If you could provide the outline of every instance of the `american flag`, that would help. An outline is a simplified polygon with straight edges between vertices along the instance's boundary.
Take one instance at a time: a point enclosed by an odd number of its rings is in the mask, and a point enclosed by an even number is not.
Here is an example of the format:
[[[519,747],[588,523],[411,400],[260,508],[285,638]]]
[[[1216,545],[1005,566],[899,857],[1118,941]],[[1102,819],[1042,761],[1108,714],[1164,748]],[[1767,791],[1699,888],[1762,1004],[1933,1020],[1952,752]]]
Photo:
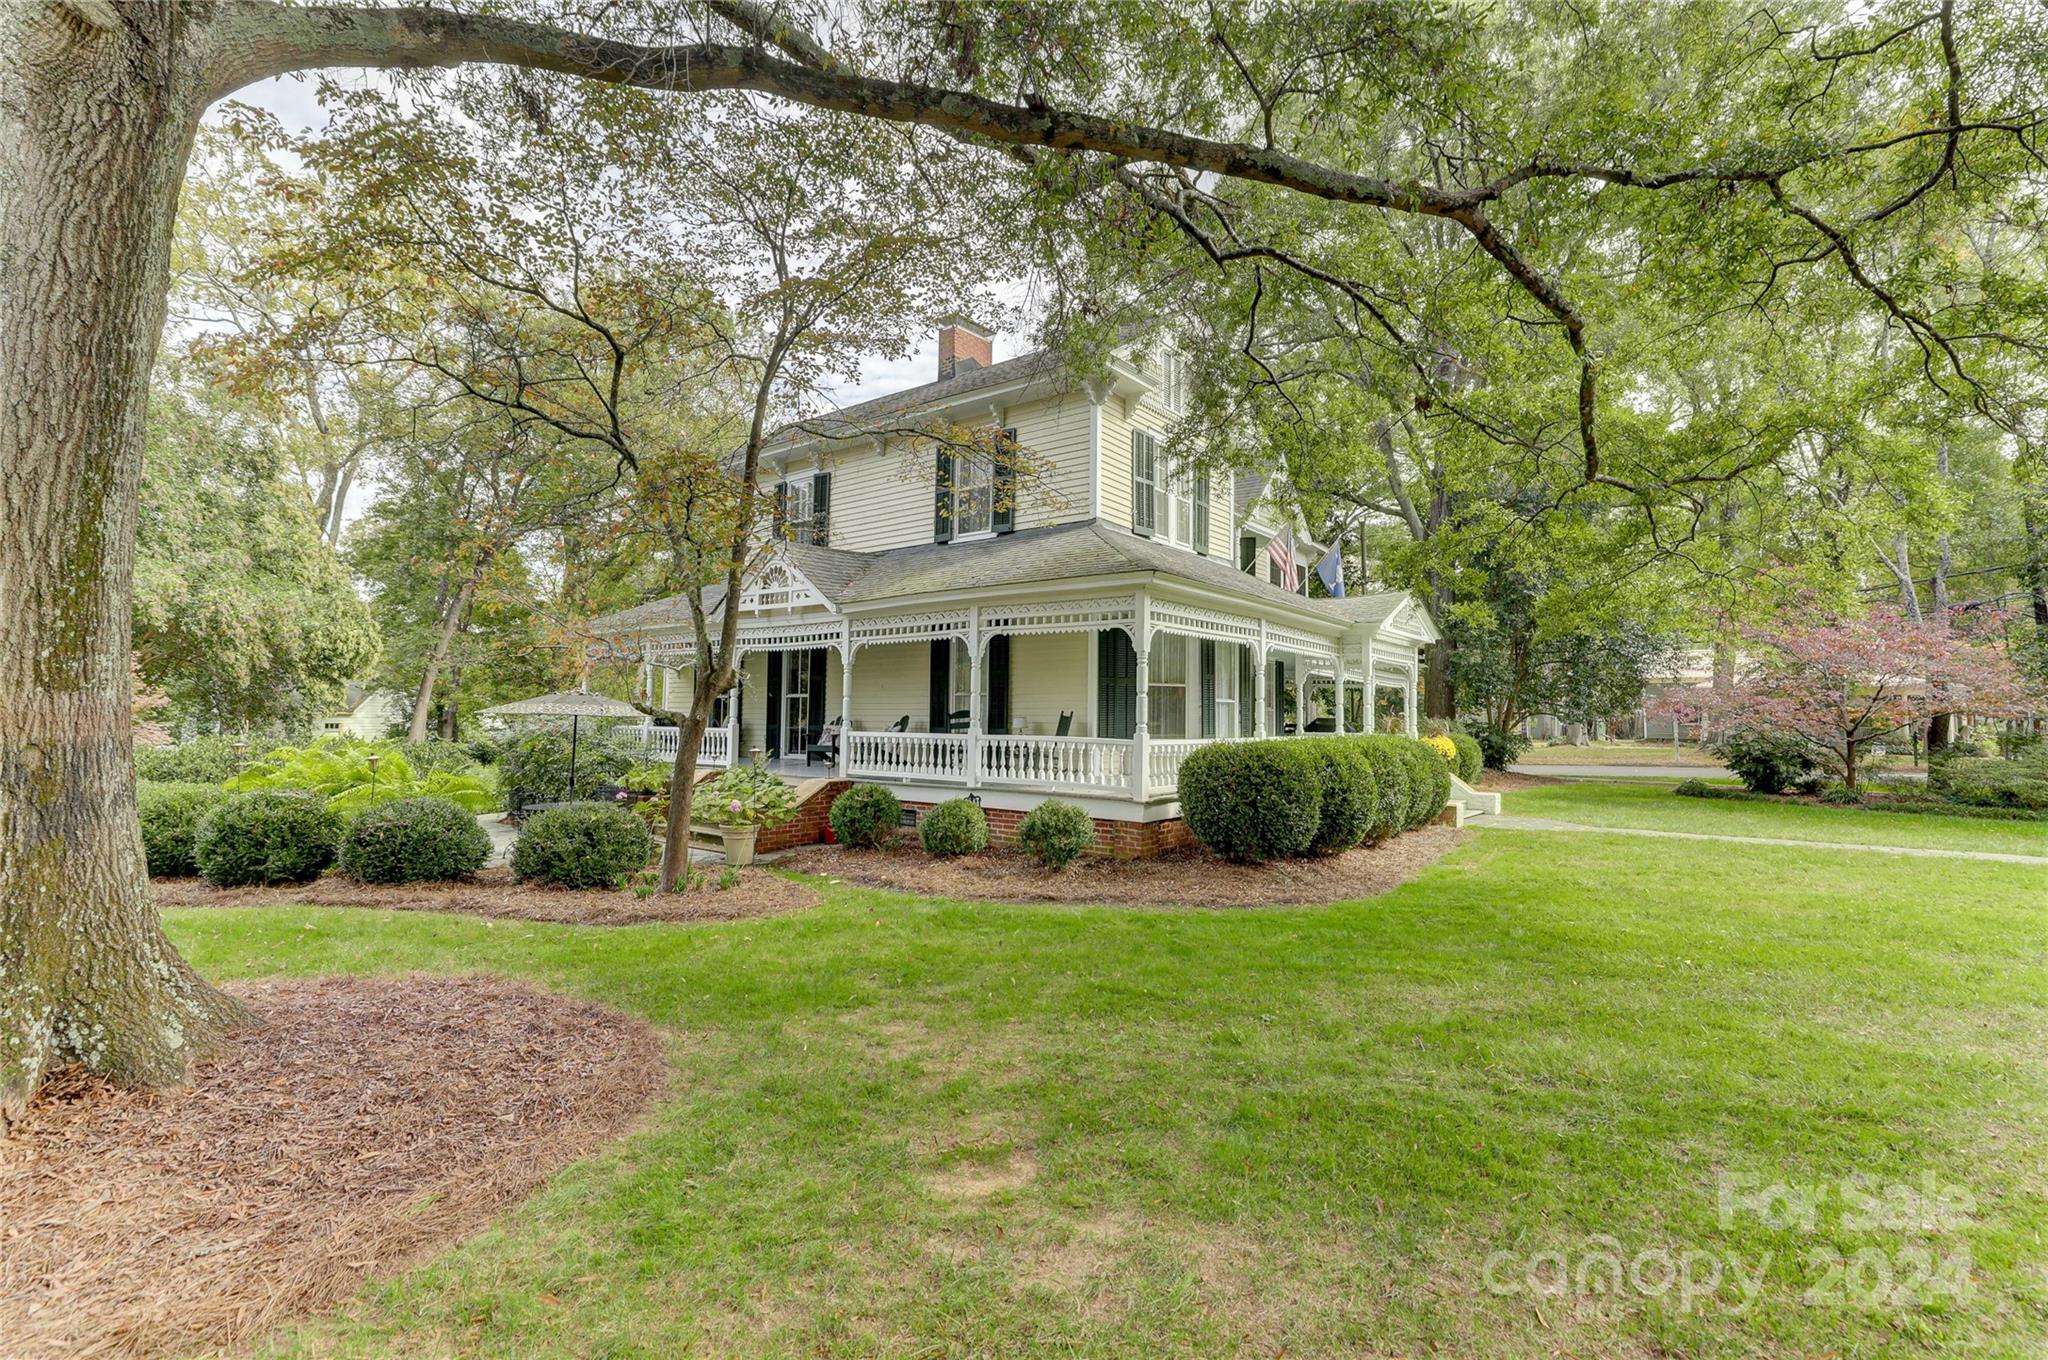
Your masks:
[[[1275,536],[1269,541],[1268,556],[1281,573],[1281,584],[1290,592],[1297,590],[1299,585],[1297,577],[1298,567],[1292,545],[1291,530]]]

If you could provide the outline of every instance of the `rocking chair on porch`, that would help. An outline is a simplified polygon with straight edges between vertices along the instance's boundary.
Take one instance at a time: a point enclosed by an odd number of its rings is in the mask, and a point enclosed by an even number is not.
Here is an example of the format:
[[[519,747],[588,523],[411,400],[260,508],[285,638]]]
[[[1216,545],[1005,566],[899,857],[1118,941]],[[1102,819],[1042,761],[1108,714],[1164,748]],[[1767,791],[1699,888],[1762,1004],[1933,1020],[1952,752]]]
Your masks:
[[[836,717],[822,727],[818,741],[806,745],[806,768],[820,758],[825,758],[829,764],[837,764],[840,736],[844,723],[843,717]]]

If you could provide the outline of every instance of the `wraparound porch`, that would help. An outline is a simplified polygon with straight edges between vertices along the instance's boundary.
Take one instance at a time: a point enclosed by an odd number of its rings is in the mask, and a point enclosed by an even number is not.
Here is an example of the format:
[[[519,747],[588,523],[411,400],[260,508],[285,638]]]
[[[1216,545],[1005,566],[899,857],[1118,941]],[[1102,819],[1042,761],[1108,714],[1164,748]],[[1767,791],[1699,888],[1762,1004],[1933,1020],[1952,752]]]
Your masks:
[[[1175,799],[1182,761],[1203,744],[1271,735],[1366,730],[1380,690],[1398,694],[1405,730],[1413,731],[1417,674],[1414,644],[1332,621],[1329,634],[1176,596],[1142,591],[903,612],[815,613],[801,617],[743,619],[741,682],[726,699],[699,748],[699,764],[718,768],[738,759],[768,760],[788,776],[824,775],[932,789],[1003,790],[1150,805]],[[651,637],[642,644],[649,692],[678,703],[688,694],[689,640]],[[650,755],[673,757],[676,729],[642,728]]]

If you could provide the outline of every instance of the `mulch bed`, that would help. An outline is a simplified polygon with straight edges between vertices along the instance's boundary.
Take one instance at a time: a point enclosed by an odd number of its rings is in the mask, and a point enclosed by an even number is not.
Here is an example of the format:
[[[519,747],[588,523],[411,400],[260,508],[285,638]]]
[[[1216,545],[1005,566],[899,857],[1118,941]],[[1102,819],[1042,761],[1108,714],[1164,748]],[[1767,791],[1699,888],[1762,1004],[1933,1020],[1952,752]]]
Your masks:
[[[1473,786],[1482,791],[1499,791],[1560,785],[1571,781],[1556,777],[1526,774],[1510,771],[1485,770]]]
[[[72,1069],[56,1073],[0,1148],[0,1352],[14,1360],[48,1357],[151,1356],[234,1348],[269,1327],[326,1307],[354,1292],[369,1273],[387,1274],[447,1246],[578,1158],[626,1131],[667,1086],[665,1049],[648,1025],[606,1008],[495,978],[417,976],[388,979],[335,978],[231,984],[267,1023],[241,1032],[218,1057],[195,1066],[188,1088],[126,1091]]]
[[[780,867],[814,873],[862,885],[950,899],[1148,906],[1183,905],[1218,907],[1325,904],[1374,896],[1391,890],[1443,856],[1457,844],[1461,834],[1446,826],[1431,826],[1401,835],[1375,848],[1358,848],[1332,857],[1240,866],[1199,849],[1139,859],[1085,858],[1060,871],[1047,870],[1023,852],[998,849],[952,859],[928,856],[913,844],[866,850],[819,846],[796,850],[778,862]]]
[[[708,922],[742,920],[784,914],[816,905],[821,898],[813,886],[752,867],[738,870],[736,883],[722,890],[714,886],[723,871],[714,869],[688,892],[638,897],[626,890],[567,890],[515,883],[508,869],[486,869],[469,881],[370,886],[330,873],[309,884],[220,889],[199,878],[155,880],[151,886],[160,907],[240,907],[290,904],[428,911],[553,923],[614,926],[669,922]]]

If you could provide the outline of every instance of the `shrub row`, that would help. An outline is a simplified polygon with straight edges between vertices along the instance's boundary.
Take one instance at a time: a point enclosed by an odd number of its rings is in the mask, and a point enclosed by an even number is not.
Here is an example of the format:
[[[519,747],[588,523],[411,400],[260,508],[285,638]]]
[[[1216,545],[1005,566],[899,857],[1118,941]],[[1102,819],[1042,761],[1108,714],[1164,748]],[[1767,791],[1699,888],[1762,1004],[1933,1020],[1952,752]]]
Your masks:
[[[1330,854],[1431,822],[1448,800],[1453,767],[1445,754],[1420,740],[1391,735],[1315,737],[1223,743],[1198,748],[1182,764],[1178,794],[1189,830],[1202,844],[1228,859],[1250,862],[1297,856]]]
[[[1092,818],[1079,806],[1057,799],[1046,799],[1020,821],[1017,832],[1019,845],[1048,867],[1065,867],[1095,844],[1095,827]],[[890,842],[901,822],[903,807],[892,791],[877,785],[855,785],[836,797],[827,815],[836,841],[853,848],[872,848]],[[947,856],[976,853],[989,845],[988,823],[982,807],[966,799],[955,799],[933,806],[919,823],[919,842],[928,854]]]
[[[1862,799],[1835,800],[1839,805],[1856,807],[1867,811],[1927,815],[1940,815],[1989,820],[2048,821],[2048,810],[2011,806],[1969,804],[1936,797],[1905,795],[1870,802]],[[1707,799],[1756,802],[1783,805],[1794,800],[1787,796],[1712,784],[1696,779],[1689,779],[1678,785],[1674,792],[1680,796]],[[1822,801],[1829,801],[1824,791]]]
[[[1957,802],[1986,807],[2001,807],[2048,811],[2048,760],[2034,752],[2017,759],[1954,757],[1936,759],[1930,766],[1928,781],[1929,790]]]
[[[422,797],[377,804],[348,819],[331,809],[326,799],[311,791],[262,789],[232,795],[212,785],[144,782],[137,786],[138,813],[149,873],[162,878],[199,873],[220,887],[309,882],[338,861],[344,873],[365,882],[392,883],[451,878],[475,872],[490,855],[490,838],[468,810],[447,799]]]

